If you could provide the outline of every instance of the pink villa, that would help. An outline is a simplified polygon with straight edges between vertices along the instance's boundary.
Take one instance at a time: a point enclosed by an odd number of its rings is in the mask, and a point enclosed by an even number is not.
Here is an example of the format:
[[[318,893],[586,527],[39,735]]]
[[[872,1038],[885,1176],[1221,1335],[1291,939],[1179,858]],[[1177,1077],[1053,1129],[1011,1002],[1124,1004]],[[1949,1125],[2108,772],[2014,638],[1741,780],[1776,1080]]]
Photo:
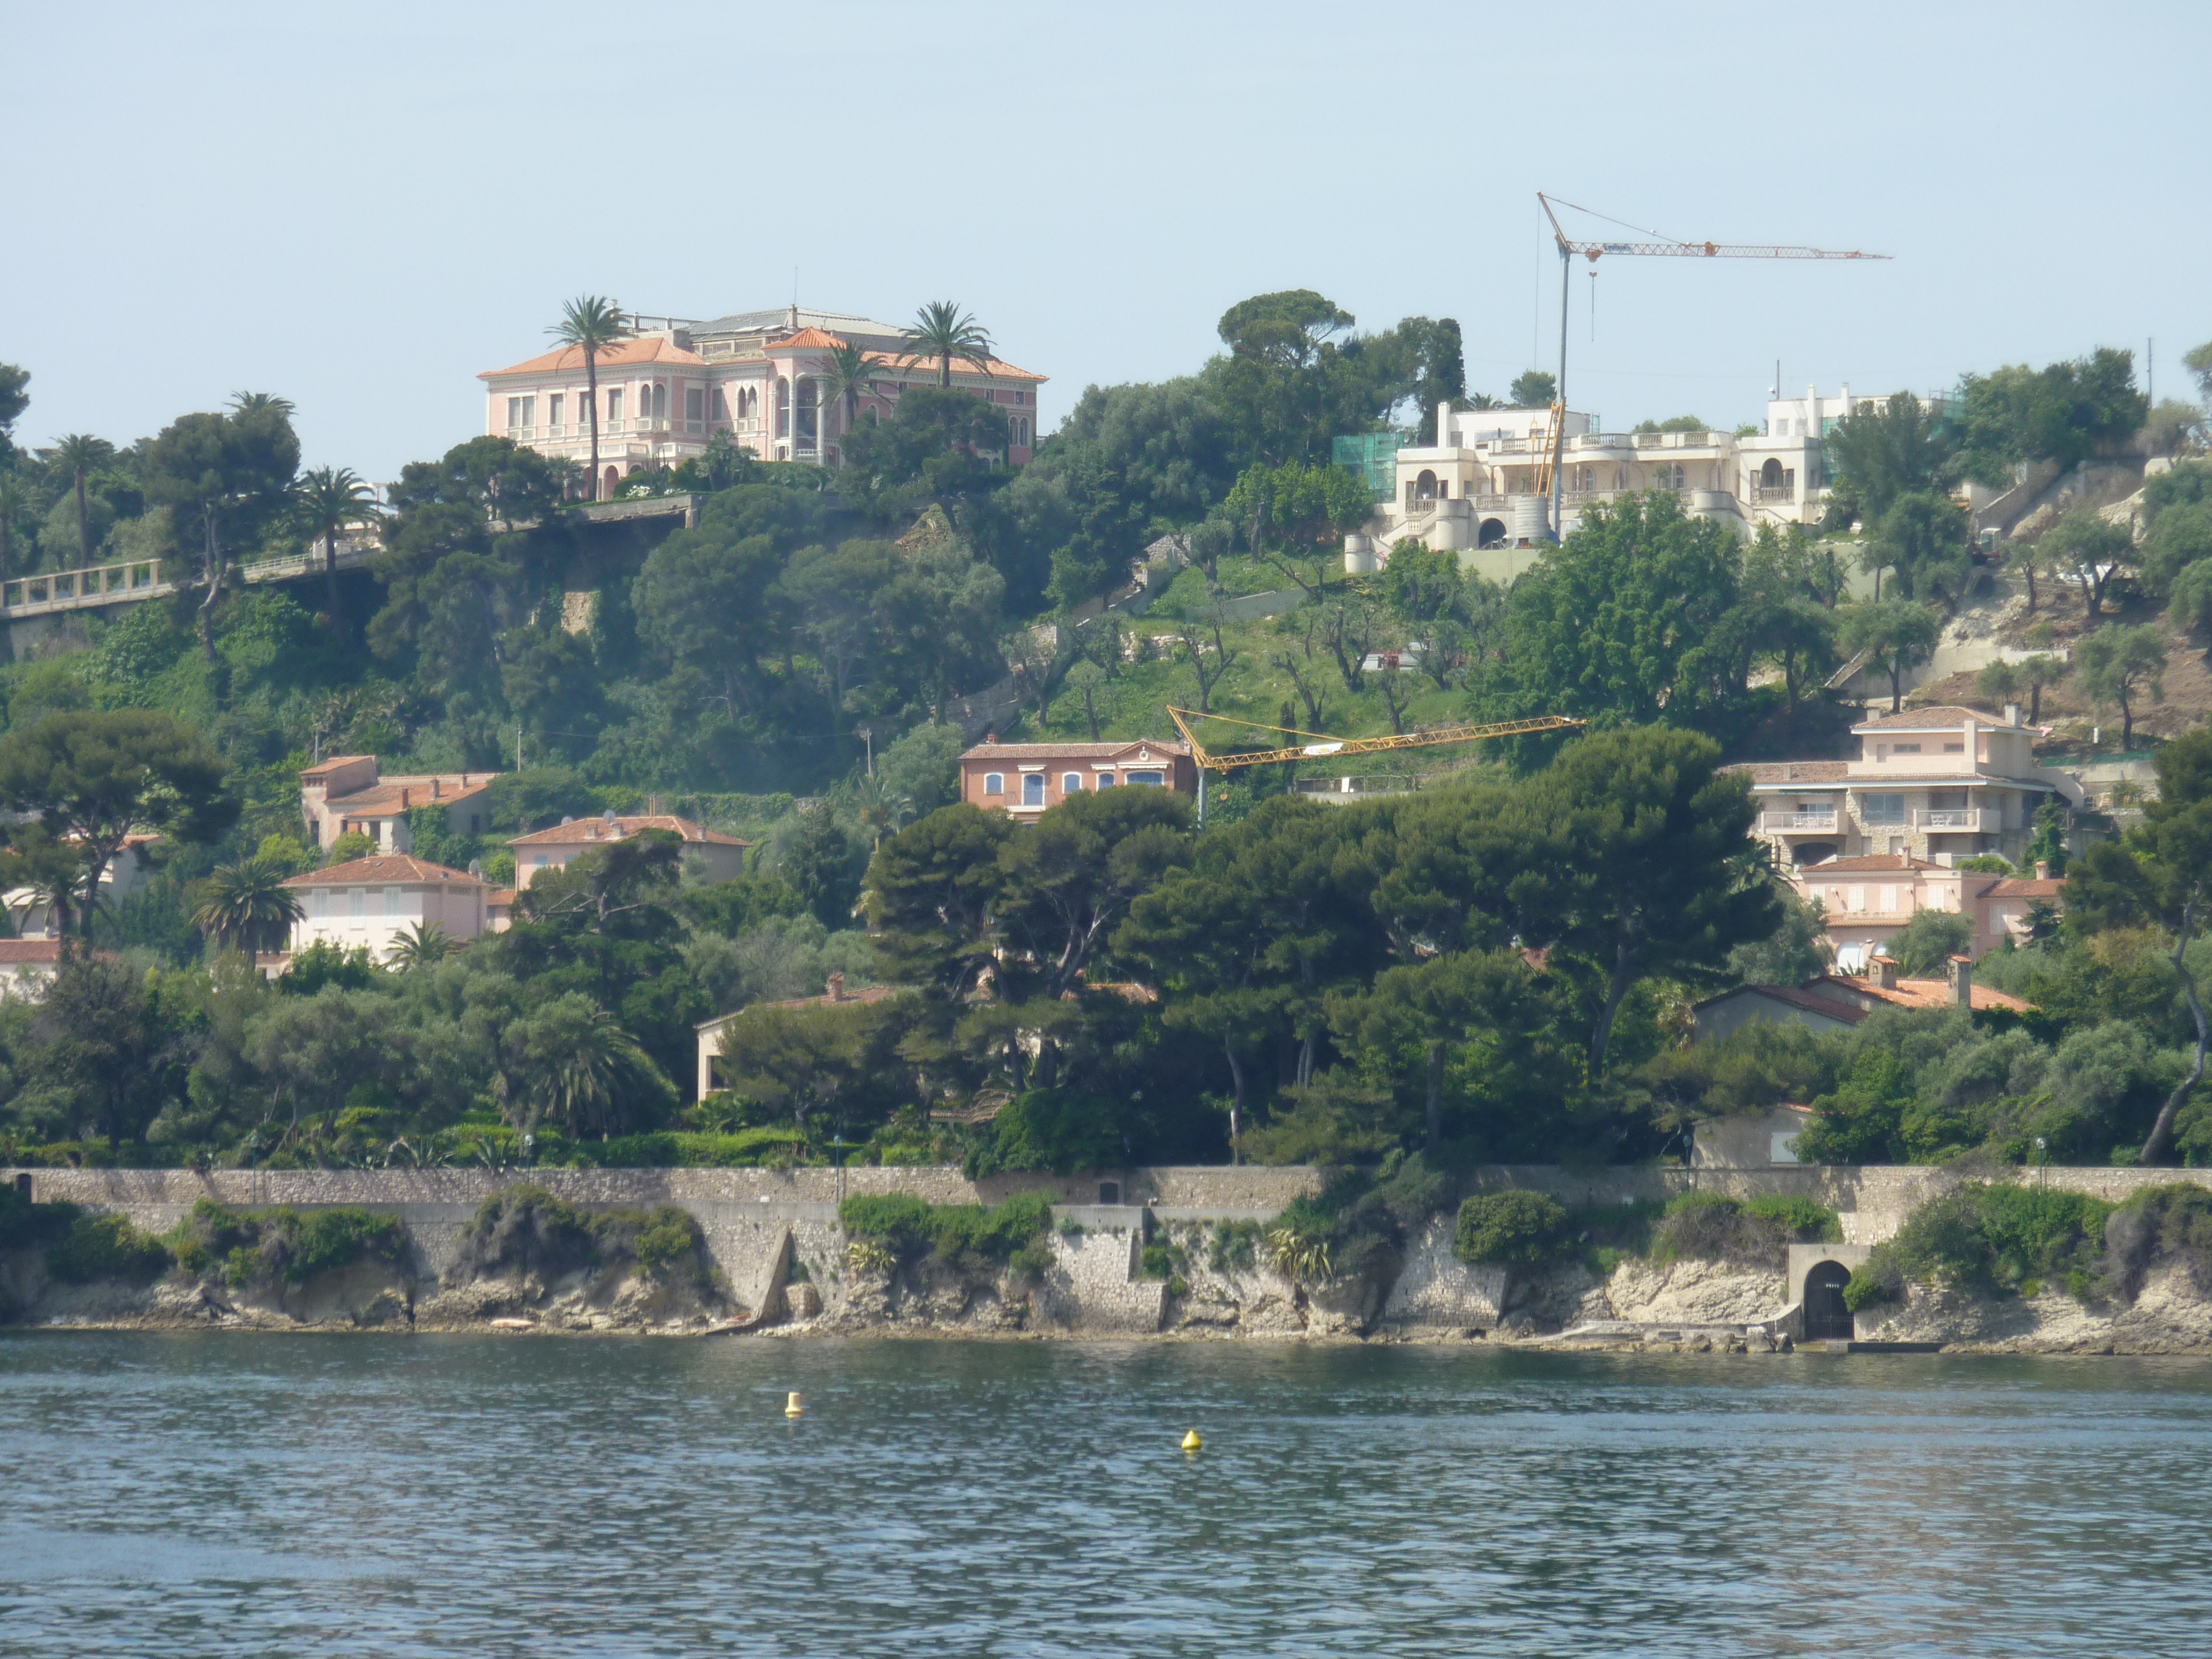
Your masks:
[[[742,875],[749,842],[672,815],[619,816],[611,811],[599,817],[565,820],[562,824],[512,838],[508,843],[514,850],[516,892],[527,889],[538,876],[561,869],[593,847],[609,845],[647,830],[676,833],[684,842],[684,862],[697,862],[706,880],[717,884]],[[493,931],[505,931],[502,917]]]
[[[500,775],[491,771],[382,776],[377,756],[334,757],[301,772],[302,816],[310,846],[329,848],[343,834],[360,830],[384,853],[408,854],[413,849],[408,813],[421,807],[443,806],[450,834],[481,835],[487,823],[486,787]]]
[[[847,425],[845,410],[825,380],[830,350],[842,343],[861,345],[883,377],[854,401],[854,421],[889,415],[907,387],[938,384],[939,362],[911,356],[897,325],[793,306],[714,319],[633,319],[636,336],[597,355],[600,476],[595,494],[609,499],[628,473],[648,465],[676,465],[702,453],[718,432],[763,459],[836,465]],[[487,390],[486,432],[587,465],[592,446],[586,368],[579,349],[563,348],[480,376]],[[994,358],[980,363],[955,358],[951,384],[1003,409],[1009,427],[1008,465],[1024,465],[1035,451],[1036,392],[1045,378]]]

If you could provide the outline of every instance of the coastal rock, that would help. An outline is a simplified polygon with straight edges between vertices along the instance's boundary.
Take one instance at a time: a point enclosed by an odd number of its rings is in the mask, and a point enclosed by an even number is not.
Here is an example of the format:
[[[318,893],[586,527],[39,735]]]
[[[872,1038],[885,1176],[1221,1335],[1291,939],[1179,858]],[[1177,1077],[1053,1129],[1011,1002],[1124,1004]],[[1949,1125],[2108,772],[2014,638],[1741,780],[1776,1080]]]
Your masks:
[[[1605,1311],[1589,1310],[1590,1316],[1648,1322],[1692,1325],[1742,1325],[1768,1318],[1783,1309],[1788,1298],[1784,1274],[1737,1269],[1723,1263],[1691,1261],[1656,1263],[1631,1260],[1620,1263],[1603,1288]]]

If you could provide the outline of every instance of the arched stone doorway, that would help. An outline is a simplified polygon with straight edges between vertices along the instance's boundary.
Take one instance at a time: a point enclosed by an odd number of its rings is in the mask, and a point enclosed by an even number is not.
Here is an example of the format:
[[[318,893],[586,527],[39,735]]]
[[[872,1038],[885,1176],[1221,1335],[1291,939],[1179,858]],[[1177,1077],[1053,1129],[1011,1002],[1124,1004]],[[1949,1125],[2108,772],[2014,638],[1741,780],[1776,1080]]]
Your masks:
[[[622,474],[618,467],[611,464],[605,466],[599,500],[612,500],[619,487]]]
[[[1850,1269],[1835,1261],[1823,1260],[1808,1271],[1804,1284],[1803,1305],[1804,1334],[1807,1340],[1850,1340],[1855,1334],[1855,1321],[1844,1299],[1843,1291],[1851,1275]]]

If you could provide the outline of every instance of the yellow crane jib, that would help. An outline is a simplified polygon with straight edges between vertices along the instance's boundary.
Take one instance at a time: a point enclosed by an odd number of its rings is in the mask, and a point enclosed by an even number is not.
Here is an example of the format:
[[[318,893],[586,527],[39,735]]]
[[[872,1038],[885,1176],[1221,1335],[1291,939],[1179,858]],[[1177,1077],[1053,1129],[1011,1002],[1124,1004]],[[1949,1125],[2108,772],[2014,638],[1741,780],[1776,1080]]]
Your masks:
[[[1239,768],[1316,758],[1344,757],[1576,729],[1587,724],[1582,719],[1549,714],[1514,721],[1450,726],[1383,736],[1344,738],[1167,706],[1166,712],[1190,748],[1195,763],[1202,769],[1224,774]],[[1190,721],[1206,720],[1308,739],[1303,744],[1266,750],[1215,756],[1206,750],[1193,731]]]

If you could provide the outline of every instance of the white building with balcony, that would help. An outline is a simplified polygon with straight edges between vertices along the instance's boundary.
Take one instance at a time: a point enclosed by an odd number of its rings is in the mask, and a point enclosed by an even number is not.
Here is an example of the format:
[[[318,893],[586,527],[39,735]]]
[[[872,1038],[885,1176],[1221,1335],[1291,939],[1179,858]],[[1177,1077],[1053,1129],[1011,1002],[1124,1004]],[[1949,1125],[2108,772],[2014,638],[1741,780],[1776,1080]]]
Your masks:
[[[1588,504],[1656,488],[1674,491],[1692,516],[1723,520],[1747,535],[1762,523],[1813,525],[1821,518],[1828,492],[1822,439],[1852,408],[1852,393],[1848,385],[1832,397],[1809,386],[1803,397],[1771,398],[1762,434],[1741,436],[1723,430],[1603,433],[1589,414],[1568,410],[1561,419],[1561,529],[1571,534]],[[1346,568],[1356,574],[1387,565],[1389,549],[1404,538],[1462,553],[1461,564],[1494,580],[1509,581],[1528,566],[1548,540],[1549,489],[1542,473],[1554,441],[1548,409],[1456,410],[1439,405],[1437,445],[1398,450],[1395,490],[1362,532],[1346,537]]]
[[[1819,889],[1821,866],[1830,860],[1883,855],[1945,870],[1975,854],[1995,854],[2017,864],[2026,858],[2038,808],[2066,793],[2057,775],[2037,766],[2032,749],[2039,730],[2021,723],[2016,707],[2001,715],[1947,705],[1875,717],[1851,728],[1861,746],[1858,759],[1753,763],[1732,769],[1748,776],[1759,810],[1755,830],[1773,847],[1776,864],[1809,894]]]
[[[900,327],[865,318],[793,306],[702,321],[669,318],[633,319],[638,332],[596,356],[600,499],[612,497],[625,475],[647,465],[674,465],[702,454],[718,432],[762,459],[836,465],[848,426],[891,413],[906,388],[939,384],[939,363],[910,356]],[[479,376],[487,394],[486,432],[586,465],[592,453],[591,392],[581,351],[568,346]],[[980,362],[953,360],[951,385],[1000,407],[1008,423],[1007,465],[1026,465],[1036,441],[1036,394],[1045,378],[995,358]],[[847,411],[825,379],[831,350],[842,343],[860,345],[880,377]]]

